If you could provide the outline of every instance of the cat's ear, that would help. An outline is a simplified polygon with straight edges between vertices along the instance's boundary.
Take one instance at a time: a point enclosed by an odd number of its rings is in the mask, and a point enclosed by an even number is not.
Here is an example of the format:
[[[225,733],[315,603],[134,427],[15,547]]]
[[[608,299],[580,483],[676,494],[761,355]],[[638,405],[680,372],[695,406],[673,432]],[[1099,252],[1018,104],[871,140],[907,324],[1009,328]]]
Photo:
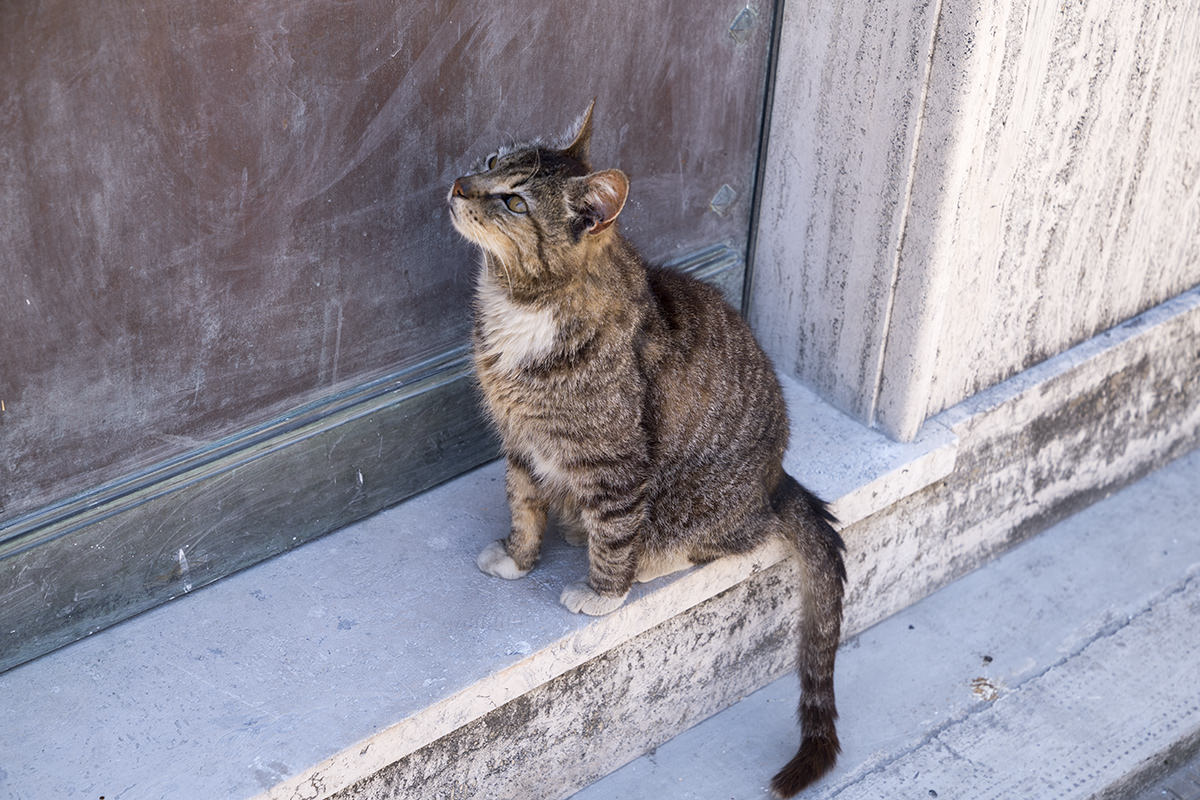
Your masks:
[[[592,114],[595,103],[594,97],[577,126],[577,131],[572,141],[561,152],[583,163],[587,163],[588,159],[592,125]]]
[[[584,192],[578,207],[581,215],[591,223],[586,232],[593,235],[609,227],[615,220],[623,208],[628,196],[629,181],[626,175],[617,168],[593,173],[579,179],[584,184]]]

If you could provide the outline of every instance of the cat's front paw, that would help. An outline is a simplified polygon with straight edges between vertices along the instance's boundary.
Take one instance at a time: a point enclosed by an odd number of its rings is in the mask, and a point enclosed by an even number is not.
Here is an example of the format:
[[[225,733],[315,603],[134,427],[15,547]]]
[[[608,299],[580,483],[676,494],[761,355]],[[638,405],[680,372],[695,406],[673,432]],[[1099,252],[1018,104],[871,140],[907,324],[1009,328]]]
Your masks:
[[[513,580],[521,578],[528,574],[530,570],[521,570],[507,552],[503,540],[498,540],[491,543],[481,551],[477,558],[477,565],[484,573],[509,580]]]
[[[572,583],[565,587],[560,597],[560,602],[569,610],[575,613],[581,613],[593,616],[600,616],[608,614],[622,605],[627,595],[609,596],[598,594],[585,582]]]

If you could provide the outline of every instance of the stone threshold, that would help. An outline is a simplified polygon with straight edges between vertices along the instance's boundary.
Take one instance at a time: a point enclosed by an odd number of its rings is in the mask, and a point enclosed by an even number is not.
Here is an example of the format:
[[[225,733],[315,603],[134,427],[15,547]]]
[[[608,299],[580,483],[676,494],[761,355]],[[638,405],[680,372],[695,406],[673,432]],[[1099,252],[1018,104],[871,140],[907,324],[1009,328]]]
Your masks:
[[[791,551],[782,543],[774,543],[744,556],[727,558],[634,588],[628,601],[618,610],[600,619],[568,615],[568,632],[562,635],[554,625],[521,625],[528,637],[508,648],[489,674],[300,774],[259,795],[260,800],[308,797],[303,788],[321,785],[320,797],[332,795],[520,696],[658,626],[787,558]],[[784,466],[818,495],[829,499],[842,525],[850,525],[948,475],[953,467],[958,438],[941,424],[930,424],[913,443],[899,444],[841,414],[797,382],[782,377],[793,430]],[[547,614],[547,604],[553,618],[567,613],[557,606],[557,593],[561,586],[586,574],[584,550],[559,545],[542,559],[537,594],[526,593],[518,583],[495,582],[496,603],[511,602],[510,594],[530,595],[529,617]],[[493,491],[503,486],[503,468],[498,462],[437,491],[440,502],[453,503],[471,480],[485,477]],[[507,530],[507,525],[463,532],[471,543],[485,543]],[[454,564],[471,563],[469,549]],[[502,488],[496,503],[504,504]],[[513,655],[525,657],[511,664]],[[473,620],[461,620],[469,629]]]
[[[473,563],[478,550],[507,531],[502,464],[496,461],[393,508],[1,675],[0,694],[17,699],[6,711],[8,734],[0,751],[0,789],[21,797],[102,796],[109,798],[168,796],[317,798],[329,796],[479,717],[745,580],[789,555],[782,545],[713,563],[636,587],[625,605],[609,616],[595,619],[570,614],[556,602],[560,587],[586,574],[586,555],[550,533],[540,566],[527,579],[511,583],[480,574]],[[898,444],[835,410],[799,384],[784,379],[793,432],[784,466],[834,507],[843,524],[851,524],[944,477],[953,468],[957,439],[946,426],[930,423],[914,443]]]
[[[219,797],[312,798],[361,795],[355,785],[440,752],[451,766],[426,791],[431,798],[459,785],[456,732],[472,728],[472,747],[498,748],[521,731],[507,730],[498,709],[518,707],[517,698],[587,695],[585,665],[637,658],[657,630],[689,630],[682,620],[720,605],[741,607],[738,592],[778,598],[792,580],[781,548],[724,560],[636,588],[624,608],[600,620],[569,614],[556,603],[562,585],[583,575],[586,554],[550,536],[538,569],[522,581],[506,582],[483,575],[473,567],[476,552],[508,529],[501,464],[493,463],[363,521],[0,676],[0,696],[5,698],[0,739],[0,797]],[[1186,293],[930,420],[915,443],[897,444],[853,422],[790,381],[785,388],[794,428],[785,466],[812,490],[832,500],[845,525],[852,579],[845,629],[848,636],[911,604],[997,553],[1194,446],[1200,436],[1200,381],[1194,369],[1200,338],[1200,289]],[[696,721],[690,717],[620,742],[611,758],[580,763],[555,786],[537,785],[546,797],[565,795]],[[586,704],[557,703],[542,714],[577,744]],[[514,774],[528,779],[528,768],[479,750],[473,769]],[[743,676],[748,687],[786,670],[786,656],[762,650],[763,672]],[[761,608],[740,622],[772,643]],[[705,691],[679,684],[671,691]]]

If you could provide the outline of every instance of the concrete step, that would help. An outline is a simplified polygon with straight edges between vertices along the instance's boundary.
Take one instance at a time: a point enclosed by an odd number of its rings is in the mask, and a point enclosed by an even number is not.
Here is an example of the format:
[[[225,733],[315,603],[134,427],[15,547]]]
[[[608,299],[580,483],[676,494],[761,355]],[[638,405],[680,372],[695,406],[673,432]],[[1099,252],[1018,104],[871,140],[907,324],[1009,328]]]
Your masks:
[[[1004,798],[1199,797],[1194,760],[1177,763],[1200,746],[1200,454],[1196,452],[1081,512],[958,581],[866,631],[843,646],[837,671],[843,755],[836,771],[803,795],[807,798]],[[792,755],[798,739],[790,713],[798,699],[797,680],[787,675],[575,795],[575,799],[725,800],[766,797],[766,781]],[[1175,770],[1162,784],[1149,786],[1157,771]]]
[[[776,547],[635,587],[625,607],[599,620],[569,613],[557,602],[562,586],[586,575],[586,554],[551,536],[537,570],[527,579],[511,583],[481,574],[474,556],[509,528],[502,465],[495,462],[364,521],[191,594],[0,676],[0,798],[34,798],[301,797],[363,796],[368,790],[356,785],[399,762],[438,765],[444,738],[458,731],[501,724],[487,716],[500,707],[532,715],[549,702],[537,690],[590,664],[598,685],[597,665],[622,661],[615,652],[680,615],[786,557],[785,548]],[[796,430],[788,465],[850,521],[865,517],[948,475],[954,463],[958,438],[944,426],[931,424],[918,441],[902,445],[864,428],[789,380],[785,391]],[[509,717],[502,724],[530,742],[535,720]],[[595,761],[588,780],[639,753],[621,750],[617,761]],[[477,782],[487,784],[487,758],[481,758]],[[664,738],[683,726],[675,722],[653,733]],[[423,779],[432,798],[442,791]]]
[[[523,581],[507,582],[481,575],[474,555],[508,527],[501,466],[492,464],[387,511],[0,676],[0,798],[304,798],[562,799],[791,670],[799,572],[782,547],[722,560],[638,587],[623,608],[599,620],[570,614],[558,604],[559,589],[585,572],[585,554],[552,538],[537,569]],[[931,419],[912,444],[896,444],[848,419],[789,381],[785,386],[794,434],[784,465],[834,505],[843,521],[851,576],[844,632],[852,637],[1127,482],[1184,454],[1200,442],[1200,379],[1193,366],[1200,339],[1200,289],[1170,301]],[[788,734],[769,737],[781,756],[793,745],[792,698],[773,710]],[[847,707],[847,748],[870,744],[874,721],[854,722]],[[843,703],[852,682],[853,646],[840,667]],[[748,760],[767,742],[725,742]],[[901,662],[891,680],[924,678]],[[961,658],[1004,657],[980,646]],[[874,683],[867,697],[889,698]],[[1018,584],[1000,604],[1027,591]]]
[[[1164,758],[1162,766],[1166,771],[1164,775],[1130,796],[1132,800],[1200,800],[1200,742],[1195,742],[1188,753],[1186,750],[1177,757]]]

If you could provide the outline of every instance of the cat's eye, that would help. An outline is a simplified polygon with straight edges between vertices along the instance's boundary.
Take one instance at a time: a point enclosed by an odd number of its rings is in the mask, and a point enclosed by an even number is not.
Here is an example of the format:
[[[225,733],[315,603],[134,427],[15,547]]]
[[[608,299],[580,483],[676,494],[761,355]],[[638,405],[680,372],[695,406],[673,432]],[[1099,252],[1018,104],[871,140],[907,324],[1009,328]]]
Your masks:
[[[491,170],[495,168],[498,162],[498,154],[491,154],[487,159],[485,163],[486,169]]]
[[[523,214],[528,212],[528,207],[526,202],[520,195],[507,195],[504,199],[506,207],[513,213]]]

